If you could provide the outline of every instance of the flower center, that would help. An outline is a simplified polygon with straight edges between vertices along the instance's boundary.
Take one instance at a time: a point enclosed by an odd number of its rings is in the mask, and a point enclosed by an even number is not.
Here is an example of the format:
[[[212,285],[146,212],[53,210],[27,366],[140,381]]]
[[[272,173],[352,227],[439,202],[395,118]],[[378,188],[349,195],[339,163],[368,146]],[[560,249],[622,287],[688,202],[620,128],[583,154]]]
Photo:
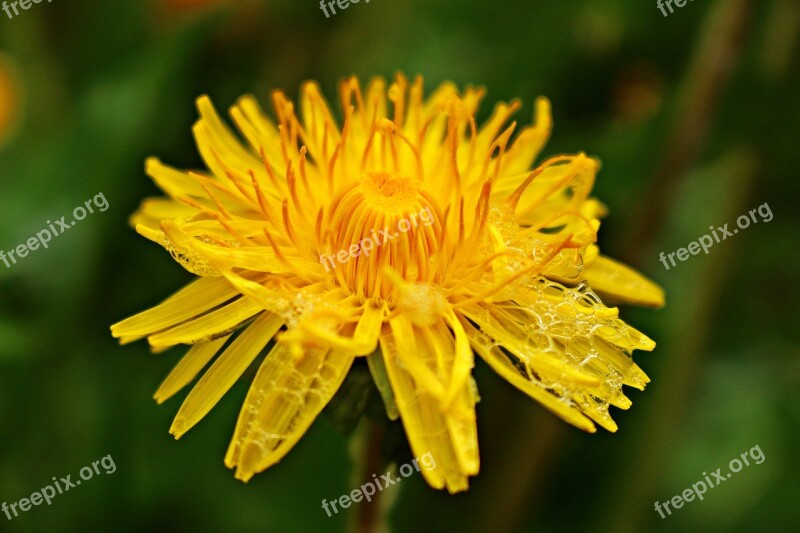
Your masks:
[[[329,213],[323,222],[324,235],[320,260],[330,274],[360,297],[370,299],[375,298],[394,301],[397,294],[393,278],[397,275],[408,281],[430,281],[433,274],[431,260],[438,249],[438,237],[441,233],[439,211],[434,200],[421,190],[419,182],[411,177],[382,172],[368,172],[359,180],[350,181],[334,196]]]
[[[367,202],[375,208],[388,212],[400,213],[409,208],[415,208],[418,197],[418,191],[417,184],[410,178],[403,176],[390,174],[386,172],[369,172],[361,183],[361,187]]]

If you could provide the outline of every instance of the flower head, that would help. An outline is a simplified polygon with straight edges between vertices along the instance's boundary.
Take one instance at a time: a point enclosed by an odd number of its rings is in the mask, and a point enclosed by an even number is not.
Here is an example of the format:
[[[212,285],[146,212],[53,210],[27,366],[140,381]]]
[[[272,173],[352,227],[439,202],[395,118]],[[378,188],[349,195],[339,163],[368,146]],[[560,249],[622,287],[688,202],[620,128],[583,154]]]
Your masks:
[[[632,349],[652,350],[654,342],[619,319],[617,309],[605,306],[596,293],[653,307],[664,303],[661,290],[632,270],[600,255],[595,242],[604,206],[589,196],[599,163],[584,154],[556,156],[531,169],[552,129],[549,101],[537,100],[534,123],[515,134],[516,123],[508,123],[520,103],[500,104],[480,129],[473,118],[485,91],[444,84],[425,100],[421,77],[410,83],[400,74],[389,87],[378,77],[363,90],[355,78],[342,82],[339,95],[343,116],[341,128],[315,82],[304,84],[297,107],[281,92],[272,93],[276,120],[269,119],[250,95],[240,99],[230,112],[247,145],[228,129],[205,96],[197,101],[200,115],[193,132],[208,171],[181,172],[150,158],[145,169],[167,197],[146,200],[131,220],[140,234],[166,248],[182,266],[200,278],[158,306],[111,327],[123,343],[146,337],[156,351],[180,344],[193,345],[155,395],[161,403],[190,382],[213,360],[181,406],[170,431],[178,438],[205,416],[263,350],[268,348],[242,408],[225,461],[243,481],[277,462],[292,448],[336,392],[356,358],[365,356],[390,418],[401,418],[414,454],[432,453],[437,468],[422,468],[429,485],[454,492],[466,489],[479,468],[475,408],[478,396],[471,374],[476,353],[507,381],[582,431],[595,432],[595,424],[614,432],[609,406],[630,407],[622,385],[643,388],[649,379],[631,359]]]

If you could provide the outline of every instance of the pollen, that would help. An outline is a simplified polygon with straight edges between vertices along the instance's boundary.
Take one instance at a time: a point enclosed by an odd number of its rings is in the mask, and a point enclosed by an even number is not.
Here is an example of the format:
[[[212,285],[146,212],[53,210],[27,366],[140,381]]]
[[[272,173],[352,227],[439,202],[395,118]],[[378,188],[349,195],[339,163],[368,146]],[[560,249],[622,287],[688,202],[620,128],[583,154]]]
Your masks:
[[[375,209],[394,214],[415,209],[419,206],[420,195],[418,186],[409,176],[395,175],[382,171],[380,172],[369,172],[361,185],[367,202]]]

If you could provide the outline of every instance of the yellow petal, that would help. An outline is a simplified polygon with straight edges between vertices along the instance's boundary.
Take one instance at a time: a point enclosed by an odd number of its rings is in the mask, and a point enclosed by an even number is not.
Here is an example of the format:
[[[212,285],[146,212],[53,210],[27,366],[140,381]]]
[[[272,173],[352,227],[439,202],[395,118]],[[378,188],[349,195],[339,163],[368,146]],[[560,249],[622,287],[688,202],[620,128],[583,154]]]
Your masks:
[[[236,478],[247,482],[255,473],[260,472],[281,460],[304,434],[314,420],[340,387],[354,360],[353,356],[336,353],[323,349],[307,349],[301,358],[295,358],[287,346],[277,343],[262,364],[245,400],[225,460],[226,467],[236,468]]]
[[[232,107],[230,113],[238,128],[249,142],[254,151],[258,154],[263,149],[268,160],[275,163],[280,160],[281,156],[279,132],[272,120],[264,113],[257,101],[252,95],[245,95],[238,100],[236,105]],[[272,188],[271,182],[267,180],[266,185],[268,189]]]
[[[441,406],[461,470],[468,475],[477,475],[480,467],[475,409],[478,398],[476,386],[470,375],[473,365],[473,353],[465,331],[455,315],[450,311],[451,318],[448,323],[455,333],[455,339],[442,322],[438,322],[435,326],[423,329],[422,333],[435,354],[436,362],[442,372],[451,376],[447,397]]]
[[[528,344],[529,335],[521,328],[507,321],[502,322],[497,318],[503,316],[501,309],[494,307],[487,312],[474,306],[469,306],[460,310],[464,315],[480,326],[482,330],[493,338],[500,344],[529,365],[536,372],[545,373],[562,382],[593,386],[599,385],[601,381],[598,377],[594,376],[565,363],[560,359],[538,347]]]
[[[206,342],[199,343],[193,346],[164,380],[154,396],[158,404],[160,404],[167,400],[195,378],[197,375],[218,352],[221,347],[225,344],[230,337],[229,335]]]
[[[171,197],[177,199],[185,196],[189,196],[201,198],[206,198],[207,194],[201,186],[199,180],[185,172],[180,171],[162,163],[158,158],[151,157],[146,160],[145,167],[146,174],[151,177],[158,187]]]
[[[474,423],[474,418],[468,414],[449,424],[447,418],[458,415],[443,412],[439,400],[425,388],[419,385],[419,375],[416,370],[407,369],[406,361],[410,359],[409,354],[401,354],[401,350],[410,348],[411,343],[400,340],[394,330],[385,330],[381,337],[381,349],[387,372],[406,433],[413,453],[419,458],[429,452],[435,461],[435,466],[429,468],[422,465],[422,473],[428,483],[435,488],[446,488],[451,494],[468,489],[468,475],[472,472],[477,472],[477,446],[476,435],[470,425]],[[463,407],[470,408],[475,404],[472,398],[461,399]],[[433,361],[427,360],[425,365],[434,365]],[[399,328],[398,333],[403,334],[403,330]]]
[[[250,297],[265,309],[278,313],[285,312],[288,302],[286,296],[280,292],[266,287],[257,281],[229,270],[222,270],[220,273],[241,293]]]
[[[120,338],[126,342],[159,332],[197,316],[239,295],[239,291],[224,278],[220,277],[209,277],[196,280],[157,306],[138,314],[111,326],[112,336]]]
[[[640,305],[654,307],[661,307],[665,304],[664,291],[660,287],[633,269],[621,263],[607,257],[600,255],[585,269],[584,276],[593,290],[625,302]]]
[[[455,350],[450,346],[449,353],[455,352],[454,358],[451,354],[445,364],[449,367],[450,382],[442,405],[443,409],[447,410],[451,403],[455,400],[457,396],[463,396],[464,392],[469,390],[469,380],[474,364],[473,352],[470,346],[469,340],[463,328],[452,310],[448,309],[446,316],[447,323],[455,335]],[[446,348],[442,343],[438,344],[439,349]],[[439,340],[443,339],[440,335]]]
[[[244,329],[203,376],[187,397],[180,409],[169,432],[178,439],[205,416],[220,400],[277,332],[283,323],[282,319],[269,313],[264,313],[245,329]]]
[[[306,143],[312,156],[322,158],[325,135],[329,136],[327,149],[330,154],[338,141],[338,133],[339,129],[327,102],[316,82],[306,82],[301,89],[300,107],[302,112]]]
[[[540,222],[551,218],[556,214],[568,211],[578,211],[588,196],[593,186],[598,165],[596,161],[581,154],[574,156],[567,156],[566,160],[547,166],[528,186],[523,193],[516,210],[516,215],[519,223],[525,226],[533,226]]]
[[[261,312],[263,308],[246,296],[241,298],[199,317],[149,337],[148,340],[151,346],[158,348],[171,346],[177,344],[193,344],[232,331],[244,322]]]
[[[298,327],[298,332],[311,341],[335,350],[357,356],[369,355],[377,349],[379,335],[384,316],[384,306],[374,306],[366,303],[352,338],[344,337],[323,327],[320,323],[312,320],[306,320],[301,322]]]
[[[592,433],[596,431],[594,424],[582,414],[578,408],[570,400],[558,398],[551,393],[540,383],[526,378],[521,375],[519,369],[511,362],[507,356],[488,335],[482,333],[465,320],[461,322],[466,330],[470,335],[474,349],[491,368],[512,385],[567,422],[584,431]]]
[[[490,357],[494,351],[495,361],[487,360],[510,381],[509,372],[514,372],[610,431],[616,431],[616,426],[609,413],[609,406],[628,408],[631,402],[622,392],[623,384],[643,388],[648,377],[632,362],[631,353],[634,349],[652,349],[655,343],[620,320],[615,309],[606,308],[585,283],[576,288],[569,288],[541,277],[513,295],[513,299],[501,305],[466,305],[458,307],[459,311],[481,329],[482,338],[472,337],[473,347],[479,341],[485,344],[482,355]],[[551,410],[557,407],[553,400],[538,394]],[[507,367],[504,373],[500,362]],[[520,383],[516,377],[512,382]]]
[[[144,225],[149,229],[157,232],[161,235],[160,225],[162,220],[167,219],[181,219],[194,216],[197,210],[183,203],[171,199],[157,198],[149,198],[144,200],[137,211],[131,216],[130,221],[131,226]]]
[[[526,128],[520,132],[513,144],[504,156],[503,174],[512,176],[529,170],[549,138],[552,130],[552,115],[550,102],[547,98],[541,97],[536,100],[535,107],[535,121],[534,125]],[[497,185],[503,184],[503,177],[499,177]]]
[[[254,153],[246,149],[228,126],[223,123],[210,100],[206,95],[197,99],[196,104],[201,117],[193,128],[198,148],[208,168],[211,169],[225,187],[233,187],[228,181],[224,179],[227,171],[232,171],[241,176],[247,176],[250,169],[260,173],[264,173],[262,161],[256,157]]]
[[[442,400],[445,396],[445,388],[442,377],[435,372],[433,367],[429,366],[426,362],[429,358],[428,353],[428,345],[417,341],[417,337],[410,319],[405,313],[389,320],[392,336],[383,335],[381,339],[381,346],[383,351],[388,346],[396,355],[403,367],[408,369],[414,376],[420,387],[437,399]]]

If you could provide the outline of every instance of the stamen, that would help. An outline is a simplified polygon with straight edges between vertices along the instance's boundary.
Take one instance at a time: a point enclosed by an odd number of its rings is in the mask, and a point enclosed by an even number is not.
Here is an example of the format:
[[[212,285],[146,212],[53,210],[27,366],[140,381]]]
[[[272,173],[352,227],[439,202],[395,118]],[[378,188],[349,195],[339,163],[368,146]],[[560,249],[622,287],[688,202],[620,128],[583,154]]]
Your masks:
[[[284,226],[289,237],[291,242],[294,244],[298,251],[302,249],[301,243],[297,238],[296,234],[291,224],[288,209],[288,200],[284,199],[282,203],[282,210],[283,220]]]
[[[393,169],[396,175],[400,173],[399,160],[394,134],[397,129],[395,124],[387,119],[383,119],[383,132],[385,139],[388,137],[388,141],[391,151],[393,165]]]
[[[565,211],[555,215],[536,225],[523,229],[518,235],[518,237],[523,238],[529,237],[531,234],[535,233],[557,220],[568,215],[571,215],[581,219],[583,221],[587,228],[591,230],[594,236],[593,241],[596,241],[597,235],[596,231],[594,229],[591,221],[576,211]]]
[[[474,115],[470,115],[469,119],[470,131],[471,134],[470,139],[469,155],[468,158],[467,168],[470,168],[473,164],[477,146],[477,127]]]
[[[262,146],[260,149],[260,154],[267,174],[274,186],[276,191],[280,191],[281,188],[277,179],[272,170],[272,166],[267,157],[264,147]]]
[[[373,143],[374,137],[377,132],[377,126],[373,123],[370,129],[370,132],[362,155],[361,166],[361,171],[366,170],[368,157]]]
[[[389,99],[394,103],[394,122],[398,128],[402,128],[405,114],[405,95],[408,84],[407,80],[404,75],[397,73],[396,80],[389,90]]]
[[[249,192],[246,189],[240,182],[240,179],[230,170],[226,170],[225,174],[227,178],[231,181],[247,202],[255,205],[255,200],[251,197]],[[250,173],[253,170],[248,169]]]
[[[515,281],[535,271],[545,265],[563,250],[570,241],[572,234],[570,234],[554,251],[541,262],[536,262],[506,279],[482,293],[467,299],[452,304],[452,308],[455,309],[485,300],[495,294]]]
[[[418,177],[420,181],[425,182],[425,177],[424,166],[419,152],[417,148],[411,142],[400,130],[396,130],[394,134],[409,147],[413,154],[417,163],[417,167]]]
[[[216,205],[219,211],[224,214],[227,219],[232,220],[233,218],[229,212],[225,208],[216,196],[210,190],[209,186],[213,185],[213,182],[209,182],[206,178],[199,176],[197,177],[200,178],[200,184],[201,186]]]
[[[240,234],[226,221],[222,217],[219,213],[210,210],[206,210],[204,213],[208,214],[214,218],[233,236],[243,244],[248,247],[252,247],[257,246],[249,240],[244,237]]]
[[[185,204],[198,210],[198,211],[202,211],[207,208],[193,199],[187,196],[182,196],[177,199]]]
[[[281,152],[283,156],[285,164],[288,165],[291,163],[291,159],[288,153],[287,144],[289,144],[289,140],[288,140],[285,126],[282,124],[278,126],[280,138],[280,142]]]
[[[268,222],[272,222],[272,221],[267,208],[267,202],[262,191],[257,179],[254,171],[251,168],[249,171],[251,178],[253,188],[255,191],[261,213],[263,214],[265,218]]]
[[[342,147],[341,152],[342,166],[343,172],[345,176],[349,175],[347,164],[348,160],[347,147],[347,141],[350,135],[352,114],[353,112],[353,106],[348,106],[345,111],[345,118],[343,126],[341,140],[340,142]]]
[[[299,165],[300,169],[300,173],[303,185],[306,190],[307,194],[313,197],[313,192],[310,187],[306,171],[306,158],[307,148],[305,145],[300,148],[300,160]]]
[[[495,141],[500,146],[500,152],[495,161],[495,171],[492,180],[494,182],[496,181],[500,172],[501,166],[508,142],[516,127],[517,123],[513,122],[507,130]]]
[[[458,166],[457,154],[458,146],[456,137],[457,133],[455,119],[451,118],[449,125],[448,139],[450,158],[450,168],[451,174],[455,182],[455,198],[461,197],[462,193],[462,181]]]
[[[318,211],[315,224],[315,241],[317,248],[317,250],[321,250],[323,247],[322,232],[322,224],[324,216],[324,208],[325,207],[321,206]]]
[[[288,261],[273,238],[268,230],[264,227],[263,232],[279,260],[291,268],[295,266]]]
[[[328,180],[329,190],[332,191],[334,190],[334,170],[336,162],[338,158],[341,146],[341,143],[337,143],[332,156],[329,163],[328,168]]]
[[[292,163],[290,162],[287,169],[287,176],[286,178],[290,193],[295,209],[301,218],[306,218],[305,214],[299,199],[297,191],[296,180],[292,166]]]

